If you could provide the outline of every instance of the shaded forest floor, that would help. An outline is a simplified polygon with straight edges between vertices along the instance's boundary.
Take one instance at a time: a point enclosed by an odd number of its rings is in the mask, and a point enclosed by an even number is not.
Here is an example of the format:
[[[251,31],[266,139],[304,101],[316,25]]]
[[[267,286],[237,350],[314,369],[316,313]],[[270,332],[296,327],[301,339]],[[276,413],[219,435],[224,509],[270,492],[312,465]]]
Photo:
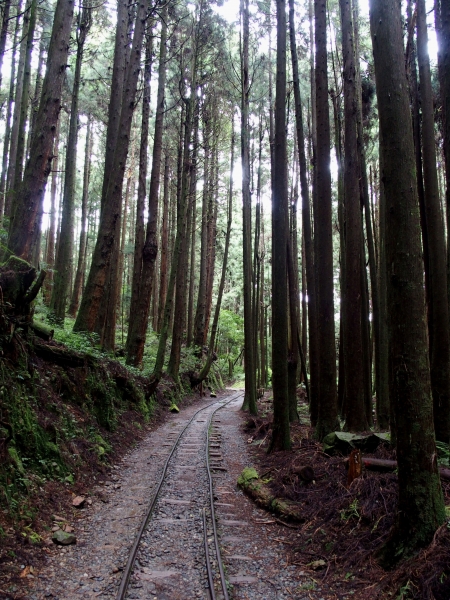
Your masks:
[[[155,393],[148,393],[149,380],[131,372],[116,361],[72,350],[54,341],[45,342],[32,336],[17,335],[10,339],[0,336],[0,597],[21,600],[28,598],[27,581],[33,578],[45,560],[51,540],[54,514],[70,522],[77,519],[77,510],[73,505],[74,497],[85,496],[88,503],[108,500],[90,497],[90,490],[100,482],[110,480],[117,462],[141,439],[165,419],[177,393],[174,382],[163,379]],[[186,406],[199,398],[193,395],[177,401],[179,406]]]
[[[38,572],[48,553],[53,515],[77,517],[72,503],[75,496],[85,495],[89,501],[89,492],[98,482],[112,480],[115,463],[150,430],[165,418],[174,396],[173,383],[163,380],[155,397],[147,395],[145,378],[132,374],[117,362],[66,351],[62,344],[23,339],[9,348],[4,343],[0,366],[0,596],[20,600],[27,599],[27,581],[35,576],[30,565]],[[439,529],[431,545],[390,572],[381,569],[374,558],[375,552],[387,538],[394,521],[397,495],[397,474],[366,471],[348,486],[344,454],[329,456],[313,438],[306,405],[300,397],[300,422],[292,427],[293,448],[290,452],[267,454],[272,414],[270,393],[259,401],[259,418],[253,419],[243,414],[242,434],[247,441],[253,464],[272,496],[290,501],[300,515],[300,521],[285,523],[286,534],[291,533],[288,562],[308,574],[318,588],[334,590],[330,598],[344,598],[410,600],[450,600],[450,531],[446,523]],[[371,457],[395,459],[395,454],[389,446],[381,444]],[[314,479],[308,484],[297,475],[300,466],[312,467]],[[446,506],[450,504],[450,482],[443,481]],[[7,444],[11,423],[14,429],[15,444]],[[193,403],[199,395],[183,399],[183,405]],[[310,598],[318,595],[311,588]]]
[[[430,546],[422,550],[415,556],[402,562],[392,571],[386,572],[376,563],[375,552],[386,540],[394,522],[397,499],[397,477],[395,473],[363,470],[363,474],[347,486],[347,471],[344,454],[330,456],[323,452],[322,445],[314,440],[309,422],[307,404],[300,402],[300,422],[291,426],[292,451],[267,454],[271,419],[271,401],[268,394],[259,401],[259,418],[247,418],[242,433],[247,436],[257,473],[272,497],[290,501],[299,514],[300,522],[288,521],[285,526],[292,532],[291,550],[288,561],[311,575],[320,589],[324,584],[337,591],[335,598],[346,596],[368,600],[383,599],[407,600],[411,599],[450,600],[450,530],[447,522],[437,531]],[[362,455],[382,459],[395,459],[395,452],[386,444],[380,444],[374,453]],[[313,467],[314,479],[306,483],[297,474],[303,466]],[[442,481],[446,505],[450,505],[450,482]]]

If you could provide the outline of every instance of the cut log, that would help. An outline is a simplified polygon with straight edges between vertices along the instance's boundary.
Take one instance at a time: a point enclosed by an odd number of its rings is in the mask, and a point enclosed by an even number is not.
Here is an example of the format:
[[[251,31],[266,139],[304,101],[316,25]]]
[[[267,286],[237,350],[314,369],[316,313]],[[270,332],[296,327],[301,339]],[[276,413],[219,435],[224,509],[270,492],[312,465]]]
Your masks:
[[[393,460],[383,459],[378,459],[370,457],[362,457],[362,463],[367,469],[371,470],[375,470],[385,472],[394,471],[397,467],[397,461]],[[441,479],[450,480],[450,468],[439,467],[439,471]],[[349,460],[347,457],[344,462],[348,465]]]

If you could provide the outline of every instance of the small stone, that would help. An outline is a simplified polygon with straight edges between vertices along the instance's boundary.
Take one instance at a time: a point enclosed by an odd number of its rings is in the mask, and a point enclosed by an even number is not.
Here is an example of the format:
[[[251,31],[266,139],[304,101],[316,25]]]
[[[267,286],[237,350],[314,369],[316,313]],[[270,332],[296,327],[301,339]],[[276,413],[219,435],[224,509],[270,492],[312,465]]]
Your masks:
[[[60,545],[64,545],[63,546],[72,544],[76,543],[76,536],[71,533],[67,533],[61,530],[59,530],[54,533],[52,537],[53,542]]]
[[[73,499],[72,504],[73,506],[77,508],[82,508],[86,500],[84,496],[77,496]]]
[[[64,522],[67,520],[63,517],[57,516],[58,515],[53,515],[52,518],[53,521],[58,522]]]

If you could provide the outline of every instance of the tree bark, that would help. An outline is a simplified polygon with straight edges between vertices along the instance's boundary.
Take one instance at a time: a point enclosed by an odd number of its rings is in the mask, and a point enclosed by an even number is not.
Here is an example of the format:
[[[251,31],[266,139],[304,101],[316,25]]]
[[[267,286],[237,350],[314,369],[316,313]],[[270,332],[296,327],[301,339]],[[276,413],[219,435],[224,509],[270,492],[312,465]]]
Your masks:
[[[22,178],[23,165],[26,151],[26,125],[28,114],[31,78],[31,64],[32,58],[34,37],[36,25],[37,0],[31,0],[27,32],[25,51],[24,69],[22,87],[22,97],[20,103],[20,108],[18,128],[16,157],[15,161],[14,180],[12,183],[13,191],[19,188]]]
[[[391,389],[395,421],[399,486],[398,512],[395,527],[381,554],[384,563],[391,565],[417,548],[428,543],[445,518],[444,502],[438,474],[427,344],[419,216],[413,140],[403,46],[401,5],[387,0],[370,0],[370,20],[374,57],[381,136],[380,152],[383,171],[382,178],[385,197],[385,213],[388,323],[391,361]]]
[[[343,282],[345,289],[345,312],[343,338],[343,349],[345,369],[345,391],[344,410],[345,426],[348,431],[364,431],[368,429],[368,424],[365,407],[365,397],[362,334],[362,265],[361,254],[363,247],[361,236],[362,230],[360,203],[359,171],[357,147],[357,115],[356,76],[352,14],[350,0],[340,0],[342,35],[345,133],[344,140],[344,175],[345,278]]]
[[[25,65],[27,50],[27,42],[31,8],[33,0],[28,0],[26,4],[26,8],[23,15],[21,40],[19,48],[19,57],[16,76],[16,85],[14,93],[14,109],[12,117],[12,121],[8,163],[7,180],[6,184],[7,194],[7,198],[5,206],[5,214],[10,217],[14,212],[15,208],[14,205],[17,189],[13,189],[16,183],[15,174],[17,163],[17,150],[19,141],[21,108],[21,103],[23,99],[23,93],[25,69]]]
[[[104,171],[108,181],[105,195],[102,200],[102,207],[98,234],[86,287],[74,327],[74,331],[99,331],[103,349],[114,351],[118,283],[117,281],[118,251],[122,206],[122,189],[129,146],[130,131],[134,111],[140,65],[141,50],[148,10],[148,0],[141,0],[137,8],[131,56],[127,71],[124,89],[118,134],[110,171]]]
[[[2,72],[3,60],[5,52],[7,36],[8,32],[9,16],[11,4],[11,0],[4,0],[2,10],[2,23],[0,31],[0,88],[1,90],[2,78]]]
[[[52,317],[57,323],[63,324],[69,293],[70,284],[73,268],[74,224],[75,203],[76,161],[79,121],[79,96],[81,81],[81,71],[85,41],[91,25],[91,9],[86,6],[78,13],[76,38],[77,48],[70,114],[69,131],[66,152],[64,188],[63,192],[60,236],[55,265],[54,282],[50,306]]]
[[[169,222],[169,207],[170,185],[169,181],[170,175],[170,161],[167,152],[165,157],[164,178],[163,207],[161,239],[160,270],[159,299],[158,306],[158,324],[157,331],[160,332],[163,317],[164,307],[166,302],[167,292],[168,273],[169,239],[168,220]]]
[[[142,107],[141,130],[139,157],[139,169],[136,211],[135,236],[133,262],[133,269],[128,330],[126,346],[127,356],[129,348],[132,343],[132,329],[135,325],[134,321],[138,313],[138,308],[142,278],[147,276],[143,271],[143,252],[145,241],[145,208],[146,186],[148,162],[147,150],[149,133],[150,103],[151,70],[152,64],[153,36],[150,34],[147,39],[144,72]]]
[[[139,260],[138,273],[140,273],[140,281],[135,283],[135,296],[132,301],[135,312],[131,313],[127,338],[127,363],[136,366],[140,366],[142,362],[148,322],[154,275],[154,269],[158,251],[157,222],[163,134],[164,126],[166,59],[167,11],[165,11],[162,21],[158,75],[157,109],[156,113],[151,178],[150,178],[148,219],[145,240]]]
[[[314,197],[314,217],[316,245],[315,264],[317,276],[317,307],[318,341],[320,361],[319,369],[320,373],[318,392],[319,400],[318,419],[316,427],[316,437],[321,440],[326,435],[339,427],[337,412],[336,383],[336,362],[334,320],[333,277],[333,261],[331,197],[330,148],[330,131],[328,97],[327,38],[327,13],[325,0],[315,0],[315,42],[316,46],[315,85],[317,120],[316,190]]]
[[[240,8],[242,23],[241,80],[241,146],[242,180],[243,228],[243,276],[244,298],[244,324],[245,368],[245,395],[242,409],[248,409],[251,414],[257,414],[256,395],[256,374],[252,325],[252,271],[251,234],[251,203],[250,180],[250,145],[249,122],[249,96],[250,92],[249,75],[249,0],[241,0]],[[287,348],[286,350],[285,360],[287,360]]]
[[[274,417],[270,451],[289,449],[291,445],[289,419],[288,374],[287,363],[288,356],[287,281],[288,206],[287,173],[286,118],[285,106],[286,100],[286,0],[277,0],[277,66],[275,112],[275,132],[274,165],[272,196],[272,372]]]
[[[424,267],[428,271],[429,295],[429,309],[428,313],[431,385],[432,389],[435,432],[438,440],[448,443],[450,439],[450,340],[448,300],[446,290],[447,271],[446,258],[446,248],[443,217],[441,210],[436,164],[436,153],[434,127],[434,111],[428,48],[428,41],[425,0],[417,0],[417,37],[422,116],[423,168],[425,191],[425,221],[422,225],[427,230],[423,240],[428,246],[428,263]]]
[[[14,100],[16,73],[16,53],[12,52],[9,93],[7,105],[5,124],[5,128],[2,163],[2,168],[0,180],[0,225],[3,221],[4,215],[9,217],[11,197],[7,193],[7,176],[10,144],[11,136],[11,125],[12,111]],[[14,49],[16,47],[20,28],[20,21],[19,17],[22,7],[21,0],[19,0],[17,7],[16,18],[16,25],[12,44]]]
[[[78,261],[71,301],[68,312],[70,316],[75,317],[78,310],[82,289],[83,280],[86,267],[86,253],[87,231],[88,202],[89,192],[89,187],[91,168],[91,160],[93,144],[92,125],[92,116],[88,115],[85,146],[85,155],[83,181],[83,186],[81,210],[81,229],[79,242]]]
[[[295,102],[296,135],[300,172],[300,181],[302,204],[302,221],[304,244],[305,249],[302,264],[302,270],[304,260],[306,273],[306,293],[308,297],[308,308],[307,312],[309,328],[309,343],[310,383],[310,395],[309,400],[311,408],[316,401],[315,397],[318,380],[317,332],[316,325],[316,285],[314,273],[314,253],[311,226],[310,203],[309,187],[307,177],[308,172],[305,151],[305,136],[304,131],[297,51],[295,33],[294,10],[294,0],[289,0],[289,22],[290,42],[293,77],[294,98]],[[306,300],[302,311],[305,312]]]
[[[46,181],[51,170],[52,154],[55,132],[61,104],[61,90],[66,67],[73,12],[73,0],[58,0],[56,7],[47,61],[47,70],[43,85],[42,95],[36,122],[36,129],[33,135],[30,150],[30,157],[27,162],[22,183],[17,193],[14,216],[11,220],[8,243],[9,251],[27,260],[32,256],[34,248],[32,246],[35,230],[41,226],[37,219],[43,203]]]
[[[44,262],[47,271],[47,275],[44,281],[43,290],[44,303],[48,305],[50,302],[53,284],[53,273],[55,258],[56,224],[56,198],[58,178],[58,160],[60,129],[60,122],[59,119],[56,128],[53,152],[54,156],[52,168],[50,195],[49,227],[47,237],[46,250]]]
[[[199,374],[194,376],[191,382],[192,387],[202,382],[208,375],[213,362],[215,353],[214,349],[220,313],[221,305],[225,284],[228,261],[229,248],[230,244],[232,221],[232,211],[233,185],[232,176],[234,165],[234,147],[235,143],[234,122],[232,119],[231,157],[230,160],[230,172],[228,198],[228,206],[227,225],[221,277],[211,331],[209,343],[207,359]]]

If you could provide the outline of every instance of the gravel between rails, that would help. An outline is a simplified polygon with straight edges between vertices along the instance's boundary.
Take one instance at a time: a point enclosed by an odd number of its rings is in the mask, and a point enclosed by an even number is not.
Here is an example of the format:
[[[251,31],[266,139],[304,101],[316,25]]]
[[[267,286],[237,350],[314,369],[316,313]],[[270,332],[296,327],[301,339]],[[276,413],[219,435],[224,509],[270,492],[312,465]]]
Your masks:
[[[30,593],[30,600],[49,598],[56,600],[101,599],[114,600],[129,552],[146,511],[168,455],[182,428],[198,409],[212,403],[208,399],[171,416],[165,424],[152,432],[116,466],[116,476],[104,485],[92,489],[108,502],[96,501],[81,512],[85,515],[75,523],[77,545],[65,547],[52,547],[47,566],[38,574],[35,588]],[[246,600],[326,600],[316,583],[294,565],[287,565],[285,540],[291,532],[274,522],[270,515],[254,506],[236,487],[236,479],[244,467],[251,465],[249,449],[240,429],[242,397],[217,412],[213,420],[210,444],[210,460],[213,468],[216,518],[223,560],[228,581],[230,598]],[[170,477],[161,490],[156,506],[156,514],[143,537],[127,595],[128,599],[165,600],[209,599],[203,544],[202,508],[207,505],[207,478],[203,445],[198,441],[205,435],[208,410],[196,417],[195,434],[188,432],[167,471]],[[209,523],[207,531],[213,569],[216,578],[218,569],[213,551],[212,529]],[[217,399],[223,401],[237,394],[235,390],[222,395]],[[216,584],[217,599],[223,598]]]

